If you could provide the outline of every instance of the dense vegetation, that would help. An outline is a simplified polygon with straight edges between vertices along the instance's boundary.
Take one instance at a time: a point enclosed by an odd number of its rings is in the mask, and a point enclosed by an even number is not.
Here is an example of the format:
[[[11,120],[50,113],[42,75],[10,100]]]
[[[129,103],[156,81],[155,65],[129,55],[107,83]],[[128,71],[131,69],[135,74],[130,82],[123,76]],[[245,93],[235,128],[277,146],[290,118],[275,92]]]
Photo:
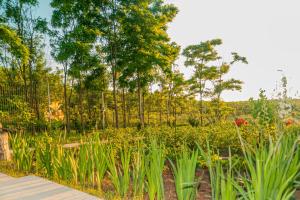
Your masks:
[[[224,77],[236,62],[248,63],[246,59],[233,52],[231,61],[224,61],[215,48],[223,43],[219,38],[189,46],[183,50],[182,55],[186,57],[185,65],[194,69],[194,75],[187,81],[174,63],[180,54],[180,47],[175,42],[171,41],[167,33],[168,24],[173,20],[178,11],[174,5],[166,4],[162,1],[82,1],[64,2],[52,0],[51,5],[53,12],[49,22],[34,14],[38,6],[38,1],[14,1],[2,1],[0,10],[1,28],[0,80],[1,92],[8,101],[2,99],[0,115],[3,123],[16,125],[15,121],[23,121],[17,124],[19,128],[34,127],[43,129],[47,127],[61,128],[65,127],[68,133],[72,128],[81,131],[110,127],[123,127],[165,124],[171,125],[186,124],[190,121],[198,121],[201,126],[212,124],[228,117],[229,113],[234,115],[234,111],[222,102],[222,93],[227,90],[241,90],[242,81],[232,78],[228,79]],[[50,66],[45,57],[45,49],[46,45],[51,45],[51,55],[57,64]],[[22,113],[22,116],[16,116],[12,113]]]
[[[268,99],[264,90],[260,90],[259,99],[240,102],[223,102],[222,97],[225,91],[241,91],[243,82],[228,76],[232,67],[247,65],[247,59],[233,51],[230,60],[223,59],[217,50],[222,43],[220,38],[189,45],[183,49],[169,38],[168,27],[179,11],[176,7],[161,0],[52,0],[50,5],[52,9],[51,21],[35,15],[39,0],[0,0],[0,121],[10,132],[10,143],[13,153],[13,161],[0,163],[0,170],[9,173],[35,174],[78,188],[109,199],[200,199],[205,196],[199,190],[208,186],[210,199],[287,200],[292,199],[299,184],[300,169],[299,128],[300,107],[299,100],[288,98],[287,77],[282,77],[280,86],[273,99]],[[185,67],[193,68],[193,74],[187,79],[175,63],[180,54],[185,58]],[[47,47],[51,47],[51,59],[46,56]],[[203,185],[206,175],[208,180]]]

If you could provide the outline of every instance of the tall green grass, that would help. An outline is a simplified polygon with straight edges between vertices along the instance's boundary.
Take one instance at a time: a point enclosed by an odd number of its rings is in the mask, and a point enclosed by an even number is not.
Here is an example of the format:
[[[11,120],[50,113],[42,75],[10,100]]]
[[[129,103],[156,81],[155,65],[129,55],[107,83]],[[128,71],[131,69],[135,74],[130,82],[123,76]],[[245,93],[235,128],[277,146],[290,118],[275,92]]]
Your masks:
[[[299,136],[290,134],[292,135],[281,135],[276,141],[270,140],[265,143],[261,143],[256,146],[246,144],[241,140],[243,150],[244,168],[240,169],[234,167],[232,163],[232,157],[229,152],[229,165],[225,165],[219,160],[213,161],[212,156],[212,152],[208,145],[207,151],[205,151],[199,147],[202,156],[205,160],[209,170],[211,186],[211,193],[212,199],[221,200],[234,199],[257,200],[264,200],[268,199],[281,200],[290,200],[294,195],[296,188],[296,182],[300,175],[300,159]]]
[[[137,146],[137,151],[133,153],[132,175],[132,183],[133,195],[134,199],[144,199],[145,183],[145,175],[146,171],[145,166],[145,151],[141,145],[139,143]]]
[[[130,168],[131,154],[131,150],[126,148],[123,148],[120,152],[118,157],[115,154],[114,150],[110,150],[110,154],[107,158],[107,164],[110,178],[117,194],[119,196],[124,199],[127,196],[130,184]],[[120,162],[118,162],[118,158],[120,159]]]
[[[164,190],[163,173],[165,161],[165,156],[163,151],[163,147],[162,145],[158,145],[156,141],[152,141],[148,150],[148,154],[146,156],[146,170],[147,186],[147,190],[148,196],[150,200],[155,200],[155,199],[159,200],[164,199]]]
[[[222,160],[217,159],[213,160],[213,154],[209,144],[207,142],[207,151],[204,151],[198,144],[198,148],[202,157],[205,161],[206,166],[208,167],[211,187],[211,195],[212,199],[217,200],[222,200],[237,199],[237,190],[235,187],[235,181],[233,172],[233,168],[230,150],[229,151],[229,162],[227,167],[223,166]]]
[[[27,173],[32,171],[33,169],[33,165],[34,149],[32,149],[26,140],[19,135],[17,133],[15,136],[11,136],[11,144],[13,152],[13,160],[16,166],[16,169],[22,171],[27,172]]]
[[[85,188],[96,188],[102,194],[102,182],[106,174],[114,188],[116,196],[122,199],[139,199],[160,200],[165,198],[163,174],[165,165],[166,155],[165,145],[160,144],[154,139],[148,143],[140,143],[129,146],[116,147],[112,144],[103,144],[98,137],[87,139],[77,148],[67,149],[56,143],[47,135],[36,139],[32,137],[28,138],[15,135],[10,140],[13,152],[13,161],[17,170],[36,173],[42,176],[75,184]],[[254,145],[248,145],[240,137],[242,151],[239,155],[241,162],[237,163],[233,161],[234,156],[229,152],[228,160],[215,159],[215,155],[209,145],[205,150],[200,147],[195,151],[174,152],[176,158],[170,165],[173,172],[177,197],[180,200],[196,198],[198,182],[196,178],[197,159],[201,156],[205,161],[210,177],[212,199],[219,200],[237,199],[254,200],[288,200],[292,198],[297,184],[299,185],[300,175],[300,157],[299,136],[295,133],[279,134],[279,138]]]
[[[98,140],[96,144],[93,144],[92,152],[92,156],[94,159],[94,167],[97,187],[100,193],[102,193],[102,181],[104,177],[107,170],[107,165],[106,161],[107,157],[107,151],[104,145],[99,141]]]
[[[280,135],[280,138],[275,142],[270,139],[268,143],[264,145],[258,145],[258,147],[253,148],[243,143],[243,149],[246,167],[246,174],[241,177],[243,183],[243,187],[236,183],[235,185],[243,199],[252,200],[274,199],[275,200],[289,200],[295,194],[295,183],[300,174],[300,159],[299,140],[299,136],[293,135]]]
[[[196,199],[197,190],[198,182],[196,179],[196,169],[197,165],[198,151],[194,151],[191,153],[187,152],[189,151],[184,151],[181,155],[181,156],[176,158],[176,164],[174,164],[170,159],[170,161],[173,171],[175,182],[177,197],[178,200],[191,200]]]

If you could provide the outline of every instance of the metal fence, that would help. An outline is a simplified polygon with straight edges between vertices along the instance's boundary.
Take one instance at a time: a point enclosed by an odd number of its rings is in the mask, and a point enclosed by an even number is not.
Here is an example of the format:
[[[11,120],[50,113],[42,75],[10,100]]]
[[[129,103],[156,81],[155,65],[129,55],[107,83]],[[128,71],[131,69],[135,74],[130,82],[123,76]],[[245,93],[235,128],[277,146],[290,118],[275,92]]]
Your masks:
[[[14,129],[34,132],[43,130],[54,129],[65,129],[65,118],[51,119],[48,114],[54,115],[54,111],[50,112],[55,103],[59,104],[59,111],[66,117],[64,104],[63,91],[59,91],[54,88],[48,87],[41,88],[37,83],[33,83],[29,89],[21,85],[0,85],[0,121],[5,127]],[[70,123],[71,129],[83,131],[94,129],[99,129],[103,128],[103,124],[107,127],[115,127],[115,119],[114,104],[111,92],[104,93],[104,107],[102,104],[101,93],[96,91],[92,93],[86,92],[82,98],[81,94],[73,89],[68,91],[69,97],[69,103]],[[178,110],[175,118],[169,113],[161,107],[163,109],[154,108],[151,96],[148,103],[146,100],[144,115],[144,120],[146,125],[157,126],[164,124],[173,123],[175,119],[177,124],[182,124],[186,123],[189,116],[188,112]],[[130,127],[139,125],[138,106],[134,94],[127,98],[125,111],[122,102],[122,94],[118,94],[119,127]]]

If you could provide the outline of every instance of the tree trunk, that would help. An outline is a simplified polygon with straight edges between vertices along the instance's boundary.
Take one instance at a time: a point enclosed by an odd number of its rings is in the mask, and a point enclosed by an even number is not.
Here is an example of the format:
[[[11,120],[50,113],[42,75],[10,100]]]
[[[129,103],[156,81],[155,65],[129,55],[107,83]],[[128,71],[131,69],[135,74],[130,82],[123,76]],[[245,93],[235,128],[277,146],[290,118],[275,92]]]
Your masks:
[[[143,112],[142,103],[143,99],[142,94],[140,81],[140,77],[138,73],[138,92],[137,90],[138,94],[138,105],[139,103],[138,108],[139,116],[140,124],[141,128],[144,128]]]
[[[142,91],[142,114],[143,122],[145,125],[145,94],[143,89]]]
[[[177,122],[177,116],[176,109],[177,111],[176,97],[173,98],[175,98],[174,101],[174,124],[173,124],[176,128]]]
[[[68,105],[69,107],[68,103],[67,92],[67,65],[65,62],[64,67],[64,99],[65,107],[64,105],[65,109],[65,129],[66,133],[69,133],[70,131],[70,123]]]
[[[118,112],[117,100],[117,96],[116,85],[117,74],[114,68],[113,70],[113,96],[114,104],[114,108],[115,116],[114,114],[115,127],[118,128],[119,128]],[[116,66],[112,67],[115,68],[115,67]]]
[[[104,100],[105,102],[104,97],[104,93],[102,90],[101,95],[101,114],[102,118],[101,116],[102,125],[102,129],[105,129],[105,107],[104,102],[105,104]]]
[[[40,104],[39,100],[38,95],[39,97],[39,91],[37,87],[37,83],[34,83],[34,94],[35,98],[34,96],[35,102],[35,108],[38,121],[40,118],[40,111],[39,102]]]
[[[162,89],[160,96],[159,108],[160,108],[159,112],[159,116],[160,126],[162,125],[162,108],[163,110],[162,105],[163,101],[162,94],[163,96],[163,91]]]
[[[127,125],[130,126],[131,126],[130,119],[131,121],[131,110],[130,105],[131,105],[130,101],[130,97],[128,100],[127,107],[128,112],[127,121]]]
[[[200,93],[200,125],[202,128],[203,124],[203,95],[201,91]]]
[[[3,130],[2,128],[2,124],[0,122],[0,160],[4,160],[9,161],[11,160],[11,156],[9,148],[9,137],[8,133]]]
[[[123,126],[125,129],[127,125],[126,122],[126,101],[125,90],[123,87],[122,92],[122,100],[123,114]]]
[[[167,124],[170,125],[170,116],[171,102],[171,96],[170,91],[168,95],[167,106]]]
[[[79,85],[80,83],[79,96],[79,101],[80,109],[79,107],[80,121],[80,130],[81,132],[85,132],[85,128],[83,114],[83,93],[84,93],[82,85],[81,77],[80,76],[80,81]]]

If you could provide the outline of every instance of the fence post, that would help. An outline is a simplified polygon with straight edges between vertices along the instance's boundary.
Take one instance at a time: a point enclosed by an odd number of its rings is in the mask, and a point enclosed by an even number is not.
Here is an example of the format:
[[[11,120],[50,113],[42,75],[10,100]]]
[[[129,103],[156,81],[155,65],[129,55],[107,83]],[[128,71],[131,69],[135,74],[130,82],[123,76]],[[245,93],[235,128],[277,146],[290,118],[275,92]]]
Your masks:
[[[0,124],[0,160],[4,160],[9,161],[11,160],[11,156],[9,148],[9,141],[8,141],[9,139],[8,132],[6,132],[3,128],[1,122]]]

